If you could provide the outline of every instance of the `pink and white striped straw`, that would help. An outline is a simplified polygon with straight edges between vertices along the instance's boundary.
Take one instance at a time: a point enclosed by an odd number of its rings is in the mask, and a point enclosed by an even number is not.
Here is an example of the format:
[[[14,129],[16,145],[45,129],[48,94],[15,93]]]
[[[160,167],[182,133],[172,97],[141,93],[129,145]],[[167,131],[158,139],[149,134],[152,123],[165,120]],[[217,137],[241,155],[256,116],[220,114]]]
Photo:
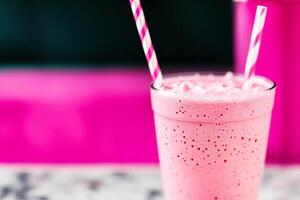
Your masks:
[[[154,86],[154,87],[158,89],[161,87],[163,80],[162,74],[159,65],[153,45],[150,36],[149,29],[148,29],[144,14],[140,0],[129,0],[130,2],[131,7],[132,11],[138,31],[142,44],[149,68],[153,80]]]
[[[267,7],[258,5],[260,6],[257,6],[255,19],[251,37],[251,39],[248,53],[244,74],[246,79],[245,86],[248,87],[251,85],[251,80],[252,78],[255,74],[255,68],[257,61],[259,53],[261,41],[262,34],[266,18],[267,12]]]

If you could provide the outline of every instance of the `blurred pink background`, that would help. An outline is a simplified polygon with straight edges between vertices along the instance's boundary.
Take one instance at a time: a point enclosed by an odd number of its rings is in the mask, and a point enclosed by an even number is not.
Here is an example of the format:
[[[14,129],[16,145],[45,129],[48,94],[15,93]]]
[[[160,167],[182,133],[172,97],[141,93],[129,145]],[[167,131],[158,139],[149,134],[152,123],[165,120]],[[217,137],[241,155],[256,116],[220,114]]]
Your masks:
[[[130,162],[143,162],[150,163],[157,162],[157,155],[152,112],[150,102],[149,90],[150,78],[146,68],[143,70],[133,70],[71,71],[32,71],[28,70],[8,71],[0,73],[0,153],[0,162],[27,162],[60,163]]]
[[[67,71],[36,71],[31,70],[5,71],[0,74],[0,152],[0,162],[61,163],[158,163],[153,119],[150,101],[149,90],[150,76],[146,70],[135,70]],[[293,139],[299,139],[289,131],[282,132],[278,129],[283,125],[279,118],[283,115],[276,106],[274,119],[273,124],[267,158],[267,162],[278,163],[297,162],[299,157],[290,157],[300,152],[296,149],[286,149],[286,142],[293,146]]]
[[[5,163],[18,162],[41,163],[158,163],[154,126],[149,94],[150,76],[146,66],[136,67],[113,66],[104,67],[103,63],[97,70],[70,69],[64,70],[19,69],[1,70],[0,77],[0,162]],[[249,44],[251,29],[257,2],[268,6],[269,10],[262,39],[261,51],[257,65],[257,73],[273,79],[277,84],[277,96],[273,116],[267,156],[267,163],[300,163],[300,128],[299,124],[300,106],[300,88],[298,83],[300,75],[300,5],[298,0],[284,0],[264,1],[250,0],[234,2],[234,52],[235,70],[239,72],[243,71]],[[201,16],[202,21],[195,17],[188,18],[182,23],[173,16],[174,20],[168,28],[158,20],[152,26],[154,38],[158,45],[158,54],[167,60],[177,58],[182,64],[191,61],[193,70],[213,70],[214,61],[225,64],[216,69],[230,70],[224,66],[230,59],[230,44],[229,23],[225,26],[211,26],[211,19],[215,23],[221,21],[220,17],[210,18]],[[105,21],[95,35],[105,33],[102,38],[90,38],[94,30],[83,27],[81,31],[87,31],[83,43],[80,30],[72,29],[81,24],[76,21],[68,23],[74,19],[66,17],[65,25],[59,25],[60,29],[66,27],[69,32],[61,31],[66,38],[59,41],[55,34],[49,34],[44,47],[49,47],[57,41],[58,47],[54,45],[41,59],[48,54],[50,62],[52,58],[67,58],[73,61],[81,55],[85,60],[96,59],[113,61],[119,57],[125,57],[120,63],[133,59],[145,61],[128,5],[123,5],[126,18],[121,34],[126,35],[128,28],[128,41],[120,37],[115,26],[107,26]],[[16,48],[23,43],[1,38],[10,46],[10,41],[14,46],[10,48],[4,47],[2,61],[25,55],[25,47]],[[208,9],[200,5],[188,7],[189,3],[184,5],[193,12],[194,7],[210,14]],[[171,13],[182,11],[179,4],[174,9]],[[47,34],[58,27],[54,26],[42,33]],[[169,38],[169,28],[173,28],[174,36]],[[108,30],[115,34],[111,39],[106,39],[110,34]],[[79,51],[72,51],[77,41]],[[66,54],[56,53],[65,48]],[[88,52],[92,46],[96,53]],[[54,21],[54,25],[60,20],[49,18]],[[227,12],[227,20],[230,13],[228,5]],[[205,62],[210,63],[207,67],[203,67]],[[222,6],[216,14],[224,10]],[[27,41],[25,36],[19,41]],[[70,36],[74,36],[73,40],[67,40]],[[173,46],[175,38],[178,46]],[[12,54],[4,54],[10,49]],[[171,68],[163,66],[163,71]],[[118,38],[119,43],[111,42]],[[173,71],[177,66],[170,65]],[[114,24],[121,19],[115,18]],[[23,36],[23,32],[14,34]],[[68,45],[60,41],[69,41]],[[215,10],[217,5],[209,8]],[[165,22],[171,18],[164,17]],[[11,27],[16,23],[8,23]],[[160,34],[164,28],[165,34]],[[98,6],[105,10],[105,6]],[[158,13],[165,13],[163,9]],[[85,15],[90,16],[88,10]],[[45,52],[40,49],[36,52]],[[34,28],[32,33],[37,33]],[[202,67],[197,67],[200,62]],[[104,26],[111,29],[103,29]],[[69,23],[73,26],[68,28]],[[124,42],[122,47],[120,41]],[[97,53],[102,51],[103,55]]]

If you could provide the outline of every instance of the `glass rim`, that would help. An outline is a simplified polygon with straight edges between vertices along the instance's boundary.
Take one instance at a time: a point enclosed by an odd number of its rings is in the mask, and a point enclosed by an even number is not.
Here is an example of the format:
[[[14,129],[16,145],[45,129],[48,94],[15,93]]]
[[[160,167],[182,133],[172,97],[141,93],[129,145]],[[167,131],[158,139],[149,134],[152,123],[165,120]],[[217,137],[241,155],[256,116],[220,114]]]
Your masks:
[[[171,73],[164,76],[164,77],[168,78],[169,77],[173,77],[181,75],[191,75],[197,73],[204,74],[209,75],[207,74],[218,75],[223,75],[227,72],[217,72],[211,71],[213,72],[209,72],[203,71],[205,72],[185,72]],[[266,92],[274,90],[277,86],[276,82],[271,79],[268,78],[264,76],[259,75],[255,75],[255,77],[258,77],[270,82],[271,82],[272,86],[267,89],[266,89],[261,92]],[[154,87],[154,82],[152,81],[150,85],[150,89],[156,91],[158,91],[161,90]],[[241,73],[237,73],[231,72],[235,75],[244,75]]]

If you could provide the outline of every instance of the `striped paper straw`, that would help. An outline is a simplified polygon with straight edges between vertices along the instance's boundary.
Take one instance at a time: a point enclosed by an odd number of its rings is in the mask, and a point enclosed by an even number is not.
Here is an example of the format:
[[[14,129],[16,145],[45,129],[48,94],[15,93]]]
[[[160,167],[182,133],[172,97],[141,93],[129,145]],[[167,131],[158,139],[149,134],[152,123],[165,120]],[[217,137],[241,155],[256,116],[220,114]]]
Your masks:
[[[255,72],[255,66],[257,62],[258,57],[260,48],[262,34],[265,22],[267,11],[267,7],[263,6],[257,6],[255,19],[251,37],[251,39],[248,54],[244,73],[246,80],[246,85],[251,85],[251,78],[254,76]]]
[[[150,36],[149,29],[148,29],[144,14],[140,0],[129,0],[130,2],[131,7],[132,11],[138,31],[142,44],[149,68],[153,81],[154,87],[158,89],[161,87],[163,80],[162,74],[159,65],[153,45]]]

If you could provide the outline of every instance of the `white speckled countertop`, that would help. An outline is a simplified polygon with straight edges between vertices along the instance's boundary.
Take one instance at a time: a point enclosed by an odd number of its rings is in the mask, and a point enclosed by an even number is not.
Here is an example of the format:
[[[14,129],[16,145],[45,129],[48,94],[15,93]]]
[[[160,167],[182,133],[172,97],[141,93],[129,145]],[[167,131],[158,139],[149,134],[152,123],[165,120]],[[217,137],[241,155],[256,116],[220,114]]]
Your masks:
[[[56,166],[0,165],[0,200],[159,200],[163,199],[162,194],[161,178],[158,167],[154,166],[137,165],[127,166],[90,165],[68,166]],[[300,200],[300,166],[281,167],[275,166],[268,166],[265,172],[259,200]]]

